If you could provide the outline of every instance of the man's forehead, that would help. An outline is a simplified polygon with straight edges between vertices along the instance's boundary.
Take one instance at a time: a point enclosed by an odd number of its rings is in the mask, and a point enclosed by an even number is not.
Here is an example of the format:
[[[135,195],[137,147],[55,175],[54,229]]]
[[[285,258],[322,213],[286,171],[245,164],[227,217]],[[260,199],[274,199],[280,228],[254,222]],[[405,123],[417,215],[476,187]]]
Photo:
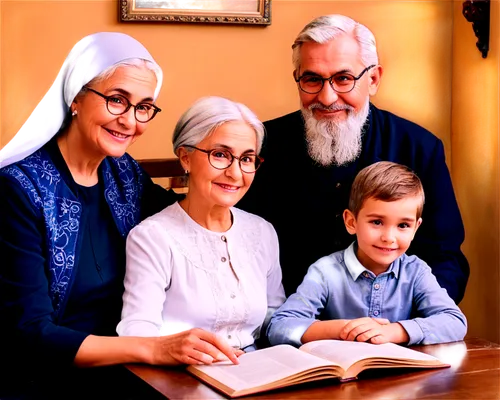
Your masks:
[[[364,66],[361,59],[359,45],[355,39],[347,35],[344,35],[322,44],[314,42],[307,42],[303,44],[301,48],[300,67],[301,73],[308,72],[333,74],[341,71],[353,73],[358,72],[359,68]]]

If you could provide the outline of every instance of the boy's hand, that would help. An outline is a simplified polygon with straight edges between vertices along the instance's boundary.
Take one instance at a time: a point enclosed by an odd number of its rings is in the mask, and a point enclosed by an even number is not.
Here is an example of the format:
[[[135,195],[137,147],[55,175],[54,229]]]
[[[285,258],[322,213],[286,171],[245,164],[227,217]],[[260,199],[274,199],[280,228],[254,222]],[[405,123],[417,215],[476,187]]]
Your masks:
[[[362,318],[354,319],[349,321],[341,330],[339,335],[342,340],[355,341],[367,341],[376,336],[381,334],[382,331],[380,329],[382,326],[390,324],[389,320],[382,318],[376,318],[364,317]]]
[[[405,329],[398,323],[391,323],[386,319],[366,317],[352,320],[349,323],[345,325],[340,335],[343,340],[347,340],[365,342],[369,342],[375,344],[381,344],[390,342],[395,343],[405,343],[409,341],[409,337]]]
[[[381,334],[373,336],[369,339],[371,344],[381,344],[390,342],[398,344],[403,343],[408,343],[409,339],[408,334],[401,324],[396,322],[381,326]]]

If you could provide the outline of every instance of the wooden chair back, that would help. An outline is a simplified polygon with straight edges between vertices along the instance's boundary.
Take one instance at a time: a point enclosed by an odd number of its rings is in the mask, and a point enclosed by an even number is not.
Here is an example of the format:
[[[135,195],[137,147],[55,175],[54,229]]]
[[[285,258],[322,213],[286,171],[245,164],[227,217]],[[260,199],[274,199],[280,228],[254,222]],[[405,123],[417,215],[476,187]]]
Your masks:
[[[158,183],[167,188],[176,189],[187,189],[187,177],[182,167],[178,158],[165,158],[161,159],[141,159],[137,160],[140,165],[153,180]]]

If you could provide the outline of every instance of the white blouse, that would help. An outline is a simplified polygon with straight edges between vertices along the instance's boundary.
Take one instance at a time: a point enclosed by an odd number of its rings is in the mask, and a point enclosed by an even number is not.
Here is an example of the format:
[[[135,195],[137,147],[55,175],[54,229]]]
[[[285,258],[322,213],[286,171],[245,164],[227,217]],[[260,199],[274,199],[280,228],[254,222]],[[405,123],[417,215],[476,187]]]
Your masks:
[[[281,268],[279,262],[279,247],[276,233],[272,225],[260,217],[232,207],[233,223],[230,229],[223,233],[209,231],[192,220],[176,202],[162,211],[148,218],[131,230],[127,239],[127,261],[123,302],[122,319],[116,328],[119,336],[154,336],[169,335],[197,327],[223,336],[231,346],[241,348],[252,345],[259,336],[262,325],[267,322],[273,311],[285,301],[285,295],[281,280]]]

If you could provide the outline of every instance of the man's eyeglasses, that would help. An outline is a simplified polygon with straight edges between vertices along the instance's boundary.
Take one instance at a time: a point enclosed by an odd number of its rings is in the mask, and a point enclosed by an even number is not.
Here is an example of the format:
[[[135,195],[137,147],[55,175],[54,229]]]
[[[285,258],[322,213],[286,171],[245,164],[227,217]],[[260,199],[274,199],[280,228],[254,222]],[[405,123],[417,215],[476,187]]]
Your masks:
[[[136,105],[132,104],[125,96],[117,94],[107,96],[89,87],[84,87],[84,89],[88,90],[100,96],[106,100],[106,107],[109,112],[114,115],[120,115],[124,114],[132,107],[134,107],[134,114],[135,118],[138,122],[145,123],[154,118],[157,113],[161,111],[161,109],[150,103],[143,102]]]
[[[368,71],[377,65],[371,65],[367,67],[357,76],[344,72],[339,72],[327,78],[324,78],[316,74],[309,73],[309,72],[295,79],[295,81],[299,84],[299,88],[303,91],[309,94],[318,94],[323,88],[325,80],[326,82],[327,80],[335,92],[340,93],[347,93],[353,90],[357,81]]]
[[[208,159],[211,166],[217,169],[222,170],[229,168],[233,164],[234,158],[238,160],[240,168],[244,173],[254,173],[260,166],[264,160],[263,158],[255,154],[243,154],[238,157],[234,155],[226,149],[220,149],[222,148],[208,150],[202,149],[195,146],[187,145],[183,145],[183,147],[190,148],[206,153],[208,155]]]

